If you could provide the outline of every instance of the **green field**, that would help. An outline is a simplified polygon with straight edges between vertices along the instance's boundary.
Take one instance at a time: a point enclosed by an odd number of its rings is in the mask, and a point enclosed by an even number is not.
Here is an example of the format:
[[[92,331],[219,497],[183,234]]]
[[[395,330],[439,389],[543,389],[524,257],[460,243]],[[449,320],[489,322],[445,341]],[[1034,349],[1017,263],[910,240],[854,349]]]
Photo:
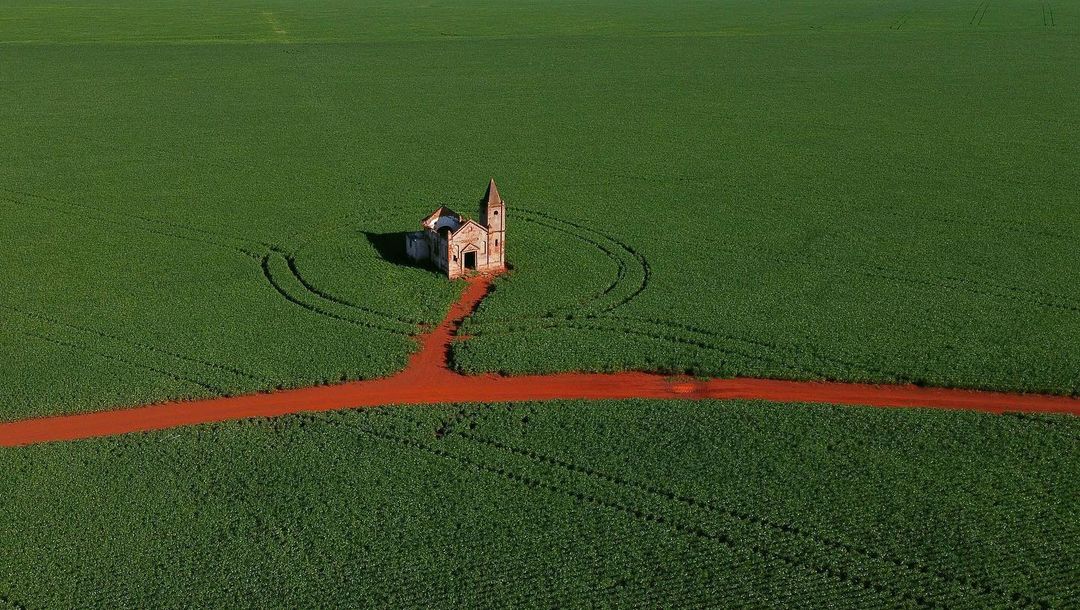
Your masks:
[[[1055,0],[698,0],[646,1],[99,0],[87,2],[12,0],[0,11],[0,421],[384,376],[404,368],[416,332],[441,319],[464,286],[401,261],[401,235],[441,203],[471,215],[491,176],[507,201],[510,274],[498,279],[452,351],[452,366],[466,373],[636,369],[704,375],[910,383],[1080,395],[1080,6]],[[629,606],[1080,607],[1080,419],[738,402],[625,401],[389,408],[246,421],[0,451],[0,607]]]
[[[1076,78],[1080,9],[1058,2],[600,2],[411,4],[407,2],[15,2],[0,18],[0,277],[0,417],[11,418],[384,375],[402,367],[418,323],[437,321],[460,289],[432,273],[399,265],[382,250],[440,202],[472,213],[488,177],[495,176],[510,207],[509,257],[515,268],[482,307],[454,361],[462,371],[650,368],[708,374],[893,381],[1074,394],[1080,391],[1080,215],[1074,201],[1080,185],[1080,79]]]
[[[1080,532],[1080,420],[1073,417],[1021,417],[963,413],[758,403],[630,401],[405,407],[280,418],[0,451],[0,537],[0,599],[27,607],[371,607],[646,606],[651,607],[838,606],[975,608],[1031,605],[1070,607],[1080,604],[1080,567],[1075,560]]]

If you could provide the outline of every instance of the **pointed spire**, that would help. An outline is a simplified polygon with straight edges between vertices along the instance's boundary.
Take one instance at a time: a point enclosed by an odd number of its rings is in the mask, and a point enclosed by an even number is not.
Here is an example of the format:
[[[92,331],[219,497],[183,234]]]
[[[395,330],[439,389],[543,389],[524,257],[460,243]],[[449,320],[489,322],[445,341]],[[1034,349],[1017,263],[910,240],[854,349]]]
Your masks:
[[[489,206],[502,204],[502,200],[497,189],[494,179],[492,178],[489,183],[484,201],[486,206]]]

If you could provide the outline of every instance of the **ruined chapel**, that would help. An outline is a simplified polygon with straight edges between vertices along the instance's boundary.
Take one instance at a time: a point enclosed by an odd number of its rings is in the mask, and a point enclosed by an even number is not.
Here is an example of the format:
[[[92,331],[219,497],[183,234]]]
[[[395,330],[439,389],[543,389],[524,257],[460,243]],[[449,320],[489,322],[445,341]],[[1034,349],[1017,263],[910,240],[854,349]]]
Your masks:
[[[504,253],[505,243],[505,205],[492,178],[480,206],[480,222],[463,216],[444,206],[440,207],[421,221],[422,230],[406,234],[406,252],[413,261],[430,260],[432,264],[452,279],[476,272],[495,273],[506,270]]]

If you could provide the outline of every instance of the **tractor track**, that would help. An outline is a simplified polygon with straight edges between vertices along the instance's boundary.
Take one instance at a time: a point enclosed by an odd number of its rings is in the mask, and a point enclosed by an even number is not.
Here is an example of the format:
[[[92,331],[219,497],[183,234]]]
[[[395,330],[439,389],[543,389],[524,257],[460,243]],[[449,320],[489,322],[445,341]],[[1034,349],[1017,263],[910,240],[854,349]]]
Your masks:
[[[782,537],[789,537],[803,542],[808,541],[837,553],[890,565],[896,570],[913,572],[943,582],[958,585],[983,595],[999,598],[1006,602],[1017,602],[1042,607],[1049,607],[1049,603],[1017,591],[982,583],[966,577],[950,573],[918,561],[891,556],[878,550],[826,537],[787,522],[778,522],[766,517],[717,504],[714,500],[690,496],[655,485],[632,480],[555,456],[520,447],[467,430],[457,430],[453,424],[446,426],[442,438],[454,436],[470,443],[486,446],[502,452],[518,456],[532,462],[609,483],[618,488],[631,490],[659,498],[667,502],[678,504],[764,529]],[[454,421],[459,421],[464,417],[459,414]]]
[[[433,457],[453,462],[464,468],[504,479],[510,484],[534,490],[563,495],[581,504],[615,512],[641,522],[673,531],[679,534],[722,546],[736,553],[743,553],[768,562],[780,563],[791,569],[808,571],[824,578],[841,582],[879,594],[888,595],[923,608],[937,607],[923,596],[829,564],[771,548],[761,543],[736,539],[727,533],[637,506],[632,503],[608,498],[518,472],[497,464],[491,464],[413,439],[370,428],[360,428],[361,433],[379,440],[429,454]]]
[[[522,220],[586,243],[600,251],[617,266],[616,277],[586,302],[562,308],[553,314],[524,318],[469,321],[469,335],[528,333],[566,327],[590,333],[619,333],[642,339],[727,353],[743,358],[783,365],[792,379],[831,378],[816,363],[834,364],[869,373],[870,377],[904,383],[916,382],[909,375],[826,353],[811,343],[803,344],[750,346],[746,339],[666,320],[636,318],[619,315],[619,310],[647,290],[652,273],[648,260],[631,245],[607,233],[543,212],[520,208]],[[83,218],[124,228],[237,252],[259,264],[262,276],[279,297],[329,321],[401,336],[413,336],[426,329],[426,324],[339,298],[306,278],[298,268],[297,255],[321,234],[342,229],[340,221],[300,239],[300,245],[292,250],[266,242],[242,238],[141,214],[115,214],[90,205],[2,187],[0,201]],[[919,290],[941,290],[961,292],[1026,306],[1045,308],[1072,314],[1080,313],[1080,303],[1061,295],[1040,290],[949,275],[912,276],[899,269],[877,264],[866,264],[846,273],[830,272],[837,277],[858,275],[891,284],[909,285]],[[823,268],[834,267],[835,261],[782,252],[755,253],[782,264]],[[600,325],[606,321],[648,326],[652,328],[613,328]],[[792,363],[791,354],[808,355],[810,362]],[[739,257],[749,254],[730,247],[717,248]],[[282,269],[275,263],[279,258],[285,261]]]
[[[490,288],[490,277],[472,278],[460,300],[452,306],[446,318],[430,332],[419,337],[421,345],[404,371],[386,378],[238,396],[169,402],[155,405],[87,413],[28,419],[0,424],[0,446],[16,446],[55,441],[64,441],[173,428],[206,423],[349,408],[413,404],[440,404],[460,402],[516,402],[567,399],[747,399],[874,406],[975,410],[987,412],[1062,413],[1080,415],[1080,399],[1060,396],[994,392],[899,385],[881,385],[746,378],[694,379],[639,372],[626,372],[606,374],[566,373],[512,377],[493,375],[464,376],[448,368],[447,357],[458,327],[476,308]]]

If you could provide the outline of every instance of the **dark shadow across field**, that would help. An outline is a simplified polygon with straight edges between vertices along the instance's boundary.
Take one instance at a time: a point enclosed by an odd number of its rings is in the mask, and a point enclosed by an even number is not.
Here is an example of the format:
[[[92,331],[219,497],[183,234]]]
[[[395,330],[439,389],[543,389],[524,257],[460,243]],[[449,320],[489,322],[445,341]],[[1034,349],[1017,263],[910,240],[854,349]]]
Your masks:
[[[386,261],[399,266],[423,269],[435,272],[437,271],[430,261],[415,261],[407,256],[405,249],[405,237],[408,232],[401,231],[385,233],[376,233],[364,231],[364,234],[369,243],[374,247],[380,257]]]

